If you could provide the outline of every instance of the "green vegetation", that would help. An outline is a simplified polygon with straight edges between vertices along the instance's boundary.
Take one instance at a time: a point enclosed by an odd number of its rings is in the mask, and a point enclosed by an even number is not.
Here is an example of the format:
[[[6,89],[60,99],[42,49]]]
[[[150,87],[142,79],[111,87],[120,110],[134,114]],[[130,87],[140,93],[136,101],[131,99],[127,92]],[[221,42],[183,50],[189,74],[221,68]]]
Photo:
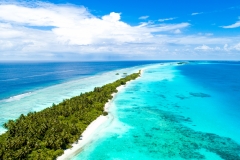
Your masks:
[[[63,150],[71,147],[71,144],[78,140],[83,132],[91,122],[95,120],[99,115],[108,115],[104,110],[105,103],[112,98],[112,93],[117,92],[117,87],[129,81],[137,78],[141,73],[134,73],[109,84],[99,87],[95,87],[93,91],[85,93],[70,99],[65,100],[57,105],[54,104],[50,107],[38,112],[31,112],[26,115],[21,115],[17,120],[10,120],[3,125],[8,131],[0,136],[0,159],[28,159],[41,160],[56,159],[59,155],[63,154]]]
[[[179,62],[176,64],[180,65],[187,64],[187,62]]]
[[[116,75],[119,75],[119,73],[116,73]]]

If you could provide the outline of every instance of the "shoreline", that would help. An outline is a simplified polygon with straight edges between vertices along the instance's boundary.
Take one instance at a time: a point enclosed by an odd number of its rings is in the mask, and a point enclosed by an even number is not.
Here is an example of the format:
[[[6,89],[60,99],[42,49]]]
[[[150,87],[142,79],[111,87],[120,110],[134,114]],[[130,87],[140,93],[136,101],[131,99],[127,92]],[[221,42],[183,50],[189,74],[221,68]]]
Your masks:
[[[76,155],[76,154],[80,153],[83,148],[94,140],[94,135],[98,133],[96,132],[100,130],[98,129],[103,129],[105,128],[100,128],[109,120],[114,117],[110,117],[109,112],[107,116],[100,115],[99,117],[89,124],[85,131],[82,133],[82,137],[80,137],[78,141],[72,144],[72,148],[71,148],[64,150],[64,152],[61,156],[57,157],[57,160],[63,160],[70,159]],[[107,103],[106,103],[104,107],[104,111],[108,112],[111,106],[111,104],[116,96],[119,91],[120,92],[127,84],[128,83],[132,81],[128,81],[125,85],[122,85],[116,88],[118,92],[117,93],[113,93],[112,95],[112,99],[109,99]],[[141,77],[143,70],[142,68],[140,71],[140,77]],[[135,78],[138,79],[139,77]]]
[[[11,99],[10,96],[0,100],[1,111],[0,116],[3,119],[0,119],[0,136],[8,131],[3,127],[4,122],[5,124],[9,120],[15,120],[22,114],[26,115],[30,112],[39,112],[47,108],[53,104],[57,104],[62,102],[62,100],[71,98],[79,95],[79,93],[83,93],[91,91],[96,87],[102,86],[111,83],[120,78],[122,78],[121,75],[116,75],[116,73],[130,73],[136,72],[143,66],[132,66],[132,67],[113,70],[111,71],[107,71],[93,75],[89,75],[89,77],[71,80],[57,84],[53,84],[49,86],[45,86],[41,88],[27,92],[20,92],[23,94],[14,94]],[[10,112],[9,107],[13,108]],[[21,110],[21,113],[17,111]],[[7,114],[11,112],[11,115]]]

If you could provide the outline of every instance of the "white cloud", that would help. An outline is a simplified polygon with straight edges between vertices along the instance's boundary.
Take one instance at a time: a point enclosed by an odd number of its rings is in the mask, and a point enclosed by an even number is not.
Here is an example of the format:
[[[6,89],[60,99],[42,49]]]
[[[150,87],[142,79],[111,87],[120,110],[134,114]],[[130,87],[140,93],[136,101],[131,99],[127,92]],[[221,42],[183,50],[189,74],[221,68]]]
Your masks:
[[[106,15],[102,17],[102,20],[112,22],[116,22],[120,20],[120,18],[121,18],[119,13],[112,12],[108,15]]]
[[[235,53],[236,51],[240,51],[240,43],[236,43],[231,45],[227,44],[224,44],[223,49],[225,51],[229,53],[230,52]]]
[[[204,50],[202,51],[212,50],[212,48],[206,45],[201,45],[203,46],[199,46],[193,49],[197,50]]]
[[[142,16],[138,18],[144,20],[149,18],[149,16]]]
[[[172,20],[176,19],[176,17],[172,17],[170,18],[160,19],[157,21],[162,22]]]
[[[237,21],[237,22],[231,25],[226,26],[222,26],[222,28],[236,28],[240,27],[240,21]]]
[[[228,44],[224,44],[224,47],[223,47],[225,51],[229,51],[229,46],[228,48],[229,45]]]
[[[238,51],[240,51],[240,43],[239,43],[235,45],[234,44],[233,48]]]
[[[213,33],[207,33],[204,35],[209,36],[213,36]]]
[[[14,46],[13,45],[10,41],[4,41],[0,40],[0,48],[3,49],[10,49]]]
[[[6,22],[6,24],[2,23],[0,23],[0,35],[1,39],[15,38],[20,37],[24,35],[24,34],[25,33],[20,30],[15,30],[11,24],[7,24]]]
[[[202,32],[198,33],[198,35],[203,36],[201,35],[209,36],[213,36],[213,33],[200,33]]]
[[[180,29],[175,29],[177,30],[173,31],[173,33],[178,34],[182,33]]]
[[[221,48],[217,46],[218,47],[215,47],[216,52],[217,51],[221,50]]]
[[[175,30],[179,28],[183,28],[188,26],[189,24],[185,23],[166,25],[152,25],[148,24],[144,26],[143,25],[137,26],[131,26],[123,22],[119,19],[121,18],[120,13],[113,12],[108,15],[103,16],[102,18],[98,18],[90,13],[87,9],[83,7],[65,6],[59,6],[51,4],[42,4],[36,7],[30,7],[14,5],[0,5],[0,20],[19,26],[23,27],[34,26],[53,26],[51,34],[54,34],[58,41],[65,44],[76,45],[84,45],[97,44],[101,42],[109,43],[113,43],[136,42],[142,39],[146,39],[146,35],[151,36],[152,33],[157,32],[161,32]],[[11,31],[15,36],[19,34],[12,32],[19,32],[14,29]],[[11,14],[13,9],[15,14]]]
[[[73,6],[57,6],[52,4],[48,4],[40,3],[37,7],[25,6],[11,4],[9,5],[0,5],[0,18],[1,20],[10,22],[18,24],[33,26],[67,26],[72,25],[72,21],[75,20],[79,20],[87,17],[89,18],[94,17],[85,9],[87,8],[81,7],[77,8]],[[15,14],[12,14],[11,11],[15,11]]]
[[[148,29],[152,32],[159,32],[170,31],[174,31],[178,29],[186,28],[187,27],[191,25],[188,23],[180,23],[178,24],[173,24],[165,25],[167,24],[157,25],[152,25],[148,26]]]
[[[192,16],[196,15],[203,14],[203,12],[195,12],[191,14]]]
[[[235,41],[240,41],[240,37],[218,37],[202,35],[184,35],[184,30],[192,25],[185,22],[173,24],[157,24],[153,22],[146,22],[139,25],[133,26],[121,20],[121,13],[112,12],[101,17],[91,14],[84,6],[61,5],[57,5],[46,3],[37,3],[33,4],[23,3],[21,4],[0,4],[0,52],[1,60],[6,59],[57,59],[68,58],[72,60],[78,60],[74,57],[82,57],[88,60],[88,56],[95,57],[107,57],[114,54],[120,57],[145,58],[160,58],[176,59],[179,57],[187,57],[195,51],[206,50],[210,48],[214,48],[219,45],[230,44],[232,49]],[[174,57],[169,56],[174,52]],[[164,20],[170,20],[174,18],[169,18]],[[205,46],[199,46],[205,43]]]

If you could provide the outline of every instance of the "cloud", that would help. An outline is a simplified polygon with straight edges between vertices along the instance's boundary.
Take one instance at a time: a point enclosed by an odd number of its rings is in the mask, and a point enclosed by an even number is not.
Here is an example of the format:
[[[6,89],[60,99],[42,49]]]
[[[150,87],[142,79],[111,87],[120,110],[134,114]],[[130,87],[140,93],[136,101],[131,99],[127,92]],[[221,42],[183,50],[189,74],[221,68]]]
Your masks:
[[[142,16],[138,18],[144,20],[149,18],[149,16]]]
[[[206,45],[201,45],[203,46],[199,46],[193,49],[197,50],[204,50],[202,51],[212,50],[212,48]]]
[[[224,44],[222,48],[221,48],[218,46],[212,47],[205,45],[199,46],[194,48],[195,50],[204,51],[220,51],[224,52],[222,51],[228,52],[226,53],[240,51],[240,43],[235,44],[230,45],[228,44]]]
[[[213,49],[217,51],[221,50],[221,48],[217,46]]]
[[[222,26],[222,28],[236,28],[240,27],[240,20],[235,23],[231,25],[226,26]]]
[[[190,26],[190,23],[166,24],[156,24],[148,22],[137,26],[132,26],[122,21],[121,20],[121,13],[112,12],[101,17],[93,15],[84,6],[62,5],[57,5],[49,3],[20,3],[15,4],[0,4],[0,52],[5,53],[10,57],[36,57],[36,55],[49,57],[53,56],[57,57],[62,54],[68,52],[70,57],[72,53],[82,54],[93,54],[102,53],[109,54],[118,53],[116,54],[132,53],[134,48],[136,53],[142,54],[146,51],[157,51],[158,43],[163,43],[156,37],[159,35],[173,32]],[[138,50],[142,47],[142,51]],[[11,13],[14,9],[14,14]]]
[[[156,22],[145,22],[138,25],[131,25],[121,20],[121,13],[114,12],[101,16],[92,14],[88,9],[83,6],[65,5],[59,5],[48,3],[25,3],[10,3],[0,4],[0,52],[1,60],[27,60],[84,60],[101,59],[106,60],[106,57],[116,57],[136,59],[185,59],[194,55],[194,52],[200,53],[199,51],[210,48],[214,48],[226,44],[230,44],[227,48],[231,51],[238,49],[236,42],[240,42],[240,37],[218,37],[202,35],[186,35],[184,31],[192,25],[186,22],[167,24]],[[174,19],[172,18],[164,19],[164,21]]]
[[[173,33],[178,34],[182,33],[180,29],[175,29],[177,30],[173,31]]]
[[[203,12],[195,12],[191,14],[192,16],[196,15],[203,14]]]
[[[224,47],[223,48],[225,51],[229,51],[229,45],[228,44],[224,44]]]
[[[170,18],[160,19],[157,21],[162,22],[172,20],[176,19],[176,17],[172,17]]]
[[[240,51],[240,43],[239,43],[235,45],[234,44],[233,48],[238,51]]]
[[[198,35],[203,36],[201,35],[209,36],[213,36],[215,34],[211,33],[203,33],[199,32]]]
[[[180,23],[178,24],[168,24],[154,25],[150,25],[146,27],[152,32],[152,33],[157,32],[174,31],[178,29],[186,28],[187,27],[191,25],[188,23]]]
[[[13,47],[13,44],[9,41],[4,41],[0,40],[0,48],[3,49],[9,49]]]
[[[109,15],[105,15],[99,18],[91,14],[85,7],[65,6],[63,5],[59,6],[51,4],[41,4],[36,7],[30,7],[15,5],[0,5],[0,20],[4,22],[10,24],[20,27],[24,27],[25,31],[27,27],[36,26],[54,26],[51,30],[51,34],[54,34],[58,41],[65,44],[76,45],[86,45],[102,43],[102,42],[109,43],[120,43],[137,41],[143,39],[143,35],[147,35],[151,36],[152,33],[157,32],[161,32],[173,30],[180,28],[186,27],[190,24],[184,23],[179,24],[163,25],[154,25],[148,24],[144,26],[143,25],[137,26],[131,26],[126,23],[121,21],[121,17],[120,13],[111,12]],[[12,14],[11,10],[15,10],[15,14]],[[17,32],[14,28],[12,31]],[[14,35],[18,35],[15,32]]]
[[[213,33],[207,33],[204,35],[209,36],[213,36]]]

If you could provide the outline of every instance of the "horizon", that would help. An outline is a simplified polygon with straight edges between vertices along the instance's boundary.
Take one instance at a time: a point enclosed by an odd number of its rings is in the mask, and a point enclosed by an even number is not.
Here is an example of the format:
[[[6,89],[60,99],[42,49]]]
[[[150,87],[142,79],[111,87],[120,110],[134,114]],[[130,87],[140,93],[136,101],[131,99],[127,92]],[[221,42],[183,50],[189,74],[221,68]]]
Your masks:
[[[240,59],[234,60],[216,60],[218,59],[209,60],[205,59],[201,60],[193,60],[195,59],[189,60],[173,60],[175,59],[171,60],[139,60],[130,59],[128,60],[92,60],[72,61],[67,61],[61,60],[63,61],[57,60],[7,60],[1,61],[0,59],[0,63],[15,63],[13,62],[20,63],[72,63],[70,62],[74,63],[91,62],[164,62],[162,63],[169,62],[199,62],[203,61],[208,62],[240,62]]]
[[[105,1],[92,1],[80,0],[82,1],[70,0],[29,1],[23,0],[0,0],[0,62],[15,61],[42,61],[46,62],[95,61],[154,61],[172,60],[189,61],[193,60],[214,61],[236,61],[240,60],[240,3],[233,0],[227,1],[220,3],[216,0],[210,2],[206,0],[198,0],[193,2],[172,0],[165,2],[158,2],[151,0],[147,2],[134,0],[128,1],[123,0],[111,2]]]

